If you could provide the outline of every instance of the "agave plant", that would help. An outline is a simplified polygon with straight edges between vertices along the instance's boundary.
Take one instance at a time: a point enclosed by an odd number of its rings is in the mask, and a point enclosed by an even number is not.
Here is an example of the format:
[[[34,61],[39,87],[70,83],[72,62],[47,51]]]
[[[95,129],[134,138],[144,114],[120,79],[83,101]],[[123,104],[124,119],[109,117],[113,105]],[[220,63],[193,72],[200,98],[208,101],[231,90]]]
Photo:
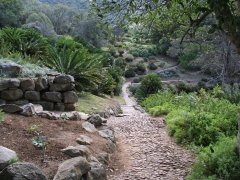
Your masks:
[[[92,55],[87,52],[87,49],[83,48],[79,49],[69,48],[64,47],[61,49],[57,49],[52,47],[50,48],[49,49],[48,56],[45,57],[43,61],[46,66],[56,70],[57,71],[64,74],[69,74],[73,76],[74,76],[78,90],[85,90],[96,89],[102,78],[101,72],[102,64],[102,56],[97,54]]]

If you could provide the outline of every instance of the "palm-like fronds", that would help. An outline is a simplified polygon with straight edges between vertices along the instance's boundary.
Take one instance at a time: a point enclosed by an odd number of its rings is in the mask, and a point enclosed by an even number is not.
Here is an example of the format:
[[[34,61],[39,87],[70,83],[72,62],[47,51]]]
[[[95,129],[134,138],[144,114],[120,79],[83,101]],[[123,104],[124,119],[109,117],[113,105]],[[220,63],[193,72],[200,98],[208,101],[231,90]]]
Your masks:
[[[64,48],[60,49],[52,48],[49,49],[49,54],[48,56],[44,58],[44,64],[49,67],[55,69],[55,70],[64,74],[69,74],[73,76],[74,76],[75,80],[77,83],[78,88],[83,89],[96,89],[102,78],[101,72],[102,64],[102,56],[98,55],[99,54],[91,55],[89,54],[86,49],[82,48],[83,49],[74,49],[70,48],[68,49],[64,47]]]
[[[48,43],[47,39],[43,37],[37,32],[33,29],[30,29],[24,30],[20,28],[16,28],[6,27],[1,30],[1,39],[3,39],[6,44],[10,46],[10,51],[15,52],[13,51],[18,51],[22,53],[22,54],[26,54],[32,56],[37,56],[46,54]]]

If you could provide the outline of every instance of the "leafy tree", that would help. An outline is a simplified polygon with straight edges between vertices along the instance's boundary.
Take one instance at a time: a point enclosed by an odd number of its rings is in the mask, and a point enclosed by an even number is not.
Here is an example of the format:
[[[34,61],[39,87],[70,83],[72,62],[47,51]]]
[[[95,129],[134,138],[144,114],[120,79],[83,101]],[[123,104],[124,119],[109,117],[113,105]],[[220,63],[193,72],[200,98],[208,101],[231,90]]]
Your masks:
[[[153,94],[158,92],[162,87],[161,79],[160,79],[158,75],[153,73],[154,74],[149,74],[146,76],[141,80],[141,84],[140,89],[146,94]]]
[[[240,53],[240,33],[239,29],[240,7],[240,0],[202,0],[204,1],[194,0],[191,1],[187,0],[177,0],[173,1],[163,0],[146,0],[140,1],[134,0],[126,1],[128,0],[116,1],[108,1],[104,0],[100,2],[95,0],[93,0],[92,5],[96,10],[99,17],[103,17],[104,14],[108,13],[115,13],[116,16],[118,13],[122,23],[125,23],[124,19],[131,20],[137,23],[147,18],[149,22],[154,22],[154,18],[161,19],[163,22],[165,18],[165,11],[169,12],[167,17],[174,17],[174,19],[166,19],[169,21],[181,22],[184,18],[187,21],[189,26],[185,28],[184,32],[183,37],[187,35],[194,36],[196,30],[206,18],[211,14],[213,14],[217,20],[212,25],[212,29],[209,31],[212,32],[217,28],[222,30],[233,44],[236,50]]]
[[[11,0],[6,1],[6,0],[4,1],[0,1],[0,28],[2,28],[6,26],[15,27],[20,27],[21,23],[20,21],[22,16],[23,6],[23,4],[21,0]]]

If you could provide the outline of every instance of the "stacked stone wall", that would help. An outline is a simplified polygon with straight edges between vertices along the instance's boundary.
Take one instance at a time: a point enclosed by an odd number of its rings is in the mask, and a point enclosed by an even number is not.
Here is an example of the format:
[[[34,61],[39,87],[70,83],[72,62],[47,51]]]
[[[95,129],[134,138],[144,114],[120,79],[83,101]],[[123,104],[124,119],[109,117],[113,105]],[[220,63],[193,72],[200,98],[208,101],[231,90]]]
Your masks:
[[[23,78],[19,79],[15,78],[7,79],[0,79],[0,109],[6,109],[3,107],[9,107],[9,104],[13,104],[18,106],[22,106],[29,103],[42,105],[44,110],[53,111],[53,110],[58,111],[74,111],[76,108],[75,104],[78,100],[77,94],[73,90],[75,86],[75,82],[73,77],[69,75],[58,75],[60,76],[45,78],[47,77],[29,78]]]

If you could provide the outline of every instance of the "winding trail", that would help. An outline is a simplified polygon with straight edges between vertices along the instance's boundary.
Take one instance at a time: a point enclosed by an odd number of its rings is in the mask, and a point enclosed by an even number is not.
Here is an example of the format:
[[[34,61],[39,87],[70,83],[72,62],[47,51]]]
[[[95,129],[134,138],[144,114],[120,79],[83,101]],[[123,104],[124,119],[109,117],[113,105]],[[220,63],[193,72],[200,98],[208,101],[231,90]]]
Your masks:
[[[179,146],[167,133],[167,129],[163,119],[151,117],[147,114],[139,111],[134,107],[138,104],[128,97],[127,88],[130,84],[130,82],[126,82],[123,86],[122,92],[124,100],[126,101],[126,105],[121,106],[123,113],[129,115],[122,117],[113,117],[109,118],[108,123],[110,126],[114,127],[119,146],[124,148],[122,151],[128,154],[126,160],[122,166],[126,166],[125,170],[119,174],[115,175],[109,175],[107,179],[112,180],[181,180],[185,179],[189,171],[189,166],[194,161],[191,152]],[[120,150],[115,153],[122,153]]]

